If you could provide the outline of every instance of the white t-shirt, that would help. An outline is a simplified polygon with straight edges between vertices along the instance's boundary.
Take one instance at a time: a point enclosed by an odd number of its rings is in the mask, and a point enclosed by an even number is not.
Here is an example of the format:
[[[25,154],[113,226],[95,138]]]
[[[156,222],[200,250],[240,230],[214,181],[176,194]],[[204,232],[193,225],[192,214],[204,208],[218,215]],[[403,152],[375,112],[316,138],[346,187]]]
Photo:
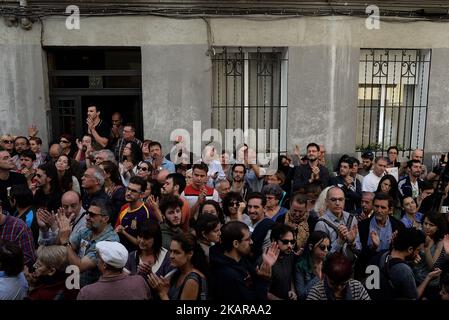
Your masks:
[[[364,177],[362,187],[362,191],[365,192],[376,192],[380,181],[383,175],[380,177],[376,175],[373,171],[369,171],[371,172],[366,176]]]

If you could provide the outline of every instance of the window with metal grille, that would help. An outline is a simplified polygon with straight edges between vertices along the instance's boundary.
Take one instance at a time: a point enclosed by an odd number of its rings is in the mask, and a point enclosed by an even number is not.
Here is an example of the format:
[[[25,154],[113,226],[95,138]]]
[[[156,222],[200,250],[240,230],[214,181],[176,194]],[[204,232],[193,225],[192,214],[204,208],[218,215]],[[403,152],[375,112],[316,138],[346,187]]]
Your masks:
[[[282,48],[225,48],[215,49],[215,53],[212,57],[213,79],[212,110],[212,127],[220,131],[224,140],[226,129],[236,130],[241,129],[246,143],[251,146],[256,146],[257,152],[276,153],[285,152],[286,148],[287,120],[287,52]],[[233,148],[239,147],[234,139]]]
[[[431,56],[431,50],[401,49],[362,49],[360,57],[357,121],[357,151],[369,150],[385,152],[389,146],[397,146],[403,155],[417,148],[424,148],[425,137],[429,79]]]

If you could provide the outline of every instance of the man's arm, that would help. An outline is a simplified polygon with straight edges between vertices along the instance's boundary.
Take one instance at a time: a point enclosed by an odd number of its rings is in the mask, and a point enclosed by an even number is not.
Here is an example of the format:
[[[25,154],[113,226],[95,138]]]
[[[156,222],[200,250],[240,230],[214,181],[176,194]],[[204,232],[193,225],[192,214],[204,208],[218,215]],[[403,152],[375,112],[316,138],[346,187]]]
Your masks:
[[[108,143],[108,139],[104,137],[101,137],[97,132],[95,128],[92,128],[91,131],[92,136],[93,136],[97,143],[101,145],[105,149]]]
[[[67,255],[69,263],[75,265],[79,268],[80,272],[83,272],[87,270],[92,269],[96,267],[96,262],[91,259],[90,257],[86,256],[80,259],[75,252],[72,247],[68,245],[67,248]]]

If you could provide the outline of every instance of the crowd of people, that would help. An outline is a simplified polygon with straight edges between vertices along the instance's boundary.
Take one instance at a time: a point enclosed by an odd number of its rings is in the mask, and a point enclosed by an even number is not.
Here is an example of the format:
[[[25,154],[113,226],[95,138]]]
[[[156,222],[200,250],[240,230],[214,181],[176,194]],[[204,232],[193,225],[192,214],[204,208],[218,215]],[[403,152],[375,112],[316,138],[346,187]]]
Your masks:
[[[177,137],[172,150],[165,156],[159,141],[137,139],[134,124],[124,123],[119,112],[112,115],[112,127],[108,127],[97,106],[88,106],[86,135],[76,138],[64,132],[45,152],[36,126],[29,126],[28,136],[2,135],[0,142],[0,300],[94,300],[98,299],[181,300],[357,300],[408,299],[449,300],[449,245],[447,205],[449,187],[440,182],[447,160],[442,158],[439,165],[428,170],[423,163],[423,150],[414,150],[408,159],[399,163],[399,149],[394,146],[388,148],[386,158],[368,150],[359,158],[343,155],[334,168],[326,157],[324,146],[311,142],[307,146],[303,156],[297,146],[292,154],[283,154],[274,160],[277,166],[263,167],[254,162],[252,151],[246,144],[237,150],[216,150],[215,145],[206,145],[199,160],[183,145],[183,137]],[[371,284],[373,266],[378,269],[376,285]],[[442,194],[440,198],[433,197],[436,190]]]

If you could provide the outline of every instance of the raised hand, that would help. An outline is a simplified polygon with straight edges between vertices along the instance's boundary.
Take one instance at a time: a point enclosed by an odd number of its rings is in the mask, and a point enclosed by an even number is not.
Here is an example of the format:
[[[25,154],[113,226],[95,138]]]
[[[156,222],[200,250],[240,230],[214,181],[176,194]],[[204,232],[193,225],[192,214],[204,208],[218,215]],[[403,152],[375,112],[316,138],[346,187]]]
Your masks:
[[[270,247],[268,247],[263,255],[263,264],[265,264],[271,268],[276,262],[278,258],[280,251],[279,246],[276,244],[278,243],[273,242]]]
[[[434,269],[434,270],[428,273],[428,276],[431,281],[433,279],[436,278],[441,275],[442,271],[441,269],[437,268]]]
[[[80,141],[77,137],[76,142],[76,143],[78,150],[82,150],[83,148],[83,146],[82,141]]]
[[[137,273],[139,274],[143,274],[147,275],[151,273],[152,273],[152,266],[149,264],[145,262],[141,263],[140,263],[137,268]]]
[[[294,149],[293,153],[299,157],[300,157],[300,146],[297,144],[296,143]]]
[[[358,233],[358,226],[359,225],[355,224],[348,233],[346,237],[348,243],[353,243],[355,240]]]
[[[59,230],[58,236],[60,243],[65,243],[69,238],[72,231],[71,221],[69,217],[68,219],[64,213],[63,213],[61,214],[56,215],[56,218]]]
[[[38,133],[39,132],[36,126],[37,125],[30,125],[28,128],[28,133],[29,137],[36,137],[36,136]]]
[[[159,295],[163,300],[165,298],[168,299],[169,283],[168,279],[163,278],[158,276],[153,273],[149,273],[151,274],[148,274],[148,278],[150,287],[154,289]]]

